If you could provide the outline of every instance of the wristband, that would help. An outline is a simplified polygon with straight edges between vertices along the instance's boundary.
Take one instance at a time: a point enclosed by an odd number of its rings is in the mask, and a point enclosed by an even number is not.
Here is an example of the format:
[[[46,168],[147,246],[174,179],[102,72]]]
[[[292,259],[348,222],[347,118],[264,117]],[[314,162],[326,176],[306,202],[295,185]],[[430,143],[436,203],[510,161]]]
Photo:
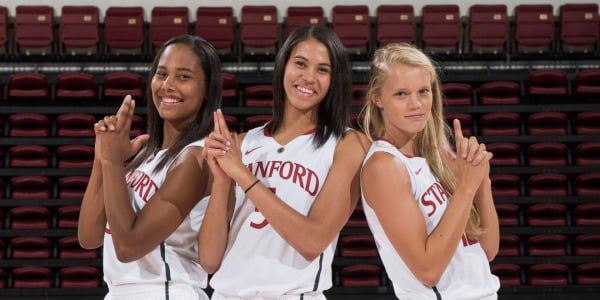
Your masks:
[[[258,183],[261,181],[258,178],[256,181],[252,183],[249,187],[247,187],[244,191],[245,194],[253,187]]]

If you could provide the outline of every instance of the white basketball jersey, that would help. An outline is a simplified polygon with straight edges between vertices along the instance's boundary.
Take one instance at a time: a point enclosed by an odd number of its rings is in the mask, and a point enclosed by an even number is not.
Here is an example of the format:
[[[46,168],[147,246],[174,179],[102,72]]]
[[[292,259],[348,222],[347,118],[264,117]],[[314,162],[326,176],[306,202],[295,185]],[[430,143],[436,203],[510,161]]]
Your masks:
[[[312,261],[308,261],[283,239],[272,227],[246,196],[240,187],[236,186],[236,206],[231,225],[228,244],[225,255],[220,267],[211,280],[211,285],[221,296],[251,299],[279,298],[285,295],[297,295],[322,291],[332,287],[331,266],[337,241],[337,237],[331,242],[320,256]],[[313,143],[313,131],[298,137],[285,145],[280,145],[268,133],[267,124],[249,131],[241,144],[242,159],[247,168],[266,186],[288,205],[303,215],[307,215],[325,181],[333,160],[334,153],[338,138],[330,137],[322,147],[316,149]]]
[[[174,232],[162,243],[143,257],[133,262],[127,263],[120,262],[116,255],[108,223],[104,237],[103,260],[104,279],[109,287],[132,284],[152,284],[159,283],[163,284],[168,281],[174,284],[180,283],[202,288],[207,287],[207,274],[201,267],[197,258],[197,233],[200,227],[209,198],[205,197],[197,204]],[[126,179],[134,210],[138,214],[145,204],[163,183],[167,175],[167,171],[175,158],[170,161],[164,168],[154,173],[152,171],[167,150],[161,150],[153,157],[144,162],[135,170],[128,172]],[[182,151],[193,146],[204,147],[204,140],[199,140],[186,146]]]
[[[491,273],[486,255],[477,241],[468,240],[465,233],[459,242],[451,260],[436,286],[432,288],[425,286],[415,277],[394,248],[384,231],[374,211],[365,200],[364,194],[362,200],[365,215],[376,242],[379,253],[387,273],[393,284],[395,295],[400,299],[493,299],[497,298],[496,293],[499,287],[499,279]],[[444,189],[430,170],[425,159],[421,157],[410,157],[403,154],[388,141],[381,139],[373,143],[366,157],[365,162],[376,152],[386,152],[396,157],[402,161],[407,169],[411,183],[411,191],[418,204],[426,224],[428,235],[432,232],[441,220],[448,205],[448,196]]]

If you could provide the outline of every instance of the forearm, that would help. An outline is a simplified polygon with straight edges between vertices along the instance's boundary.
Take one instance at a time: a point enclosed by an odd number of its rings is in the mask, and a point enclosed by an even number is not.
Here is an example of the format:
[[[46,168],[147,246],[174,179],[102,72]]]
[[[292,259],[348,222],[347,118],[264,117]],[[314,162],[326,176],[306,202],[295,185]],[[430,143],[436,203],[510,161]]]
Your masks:
[[[82,200],[78,222],[78,239],[82,247],[86,249],[94,249],[102,246],[107,221],[106,216],[103,197],[102,172],[100,161],[95,158],[90,177]]]
[[[198,255],[199,261],[204,270],[210,274],[214,273],[219,267],[227,246],[229,227],[234,205],[233,185],[229,182],[224,184],[214,183],[211,192],[210,200],[208,204],[204,218],[198,234]]]
[[[476,198],[477,207],[480,217],[483,234],[479,237],[479,241],[487,256],[490,261],[494,259],[498,251],[499,245],[499,225],[498,218],[493,199],[491,188],[491,182],[489,178],[485,178],[478,191]]]
[[[125,181],[125,172],[123,164],[110,161],[102,161],[102,173],[103,183],[104,203],[107,219],[112,237],[115,243],[115,247],[118,248],[127,241],[133,243],[132,238],[131,230],[135,222],[136,215],[132,207],[130,198]]]

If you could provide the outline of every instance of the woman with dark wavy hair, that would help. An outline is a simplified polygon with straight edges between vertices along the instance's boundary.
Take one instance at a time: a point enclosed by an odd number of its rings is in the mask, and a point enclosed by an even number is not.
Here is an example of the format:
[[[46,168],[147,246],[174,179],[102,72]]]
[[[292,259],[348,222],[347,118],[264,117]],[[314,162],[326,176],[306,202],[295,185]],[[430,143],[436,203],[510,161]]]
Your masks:
[[[156,56],[149,74],[147,110],[148,133],[130,141],[130,128],[136,103],[129,95],[125,98],[117,114],[104,117],[94,127],[96,136],[95,157],[91,176],[82,203],[78,231],[79,240],[82,248],[91,249],[103,246],[103,272],[109,291],[104,299],[209,299],[203,289],[207,286],[208,276],[197,261],[197,234],[203,218],[208,199],[210,172],[202,156],[205,138],[213,129],[213,111],[221,105],[221,66],[217,53],[207,41],[195,36],[185,35],[173,38],[165,43]],[[125,167],[125,162],[133,156],[133,160]]]

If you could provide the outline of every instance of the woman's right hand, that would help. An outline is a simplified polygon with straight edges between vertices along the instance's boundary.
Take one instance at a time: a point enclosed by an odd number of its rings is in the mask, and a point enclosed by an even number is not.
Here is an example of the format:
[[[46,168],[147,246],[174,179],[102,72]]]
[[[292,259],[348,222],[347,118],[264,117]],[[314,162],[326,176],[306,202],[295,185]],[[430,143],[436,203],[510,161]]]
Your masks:
[[[455,133],[456,149],[456,156],[451,155],[449,151],[446,151],[446,157],[454,174],[457,179],[457,186],[464,187],[469,187],[476,191],[483,180],[489,176],[489,161],[492,157],[492,153],[485,151],[485,145],[478,143],[476,138],[474,137],[467,138],[463,136],[459,119],[455,119],[453,123]]]
[[[238,139],[236,133],[230,133],[227,131],[224,133],[219,122],[222,117],[219,112],[213,112],[214,116],[214,130],[209,135],[205,141],[205,146],[202,153],[203,158],[207,161],[209,167],[213,175],[215,181],[219,180],[226,181],[230,180],[230,178],[227,174],[221,167],[218,162],[218,158],[228,151],[232,140],[236,143]],[[229,134],[229,138],[225,137]]]

